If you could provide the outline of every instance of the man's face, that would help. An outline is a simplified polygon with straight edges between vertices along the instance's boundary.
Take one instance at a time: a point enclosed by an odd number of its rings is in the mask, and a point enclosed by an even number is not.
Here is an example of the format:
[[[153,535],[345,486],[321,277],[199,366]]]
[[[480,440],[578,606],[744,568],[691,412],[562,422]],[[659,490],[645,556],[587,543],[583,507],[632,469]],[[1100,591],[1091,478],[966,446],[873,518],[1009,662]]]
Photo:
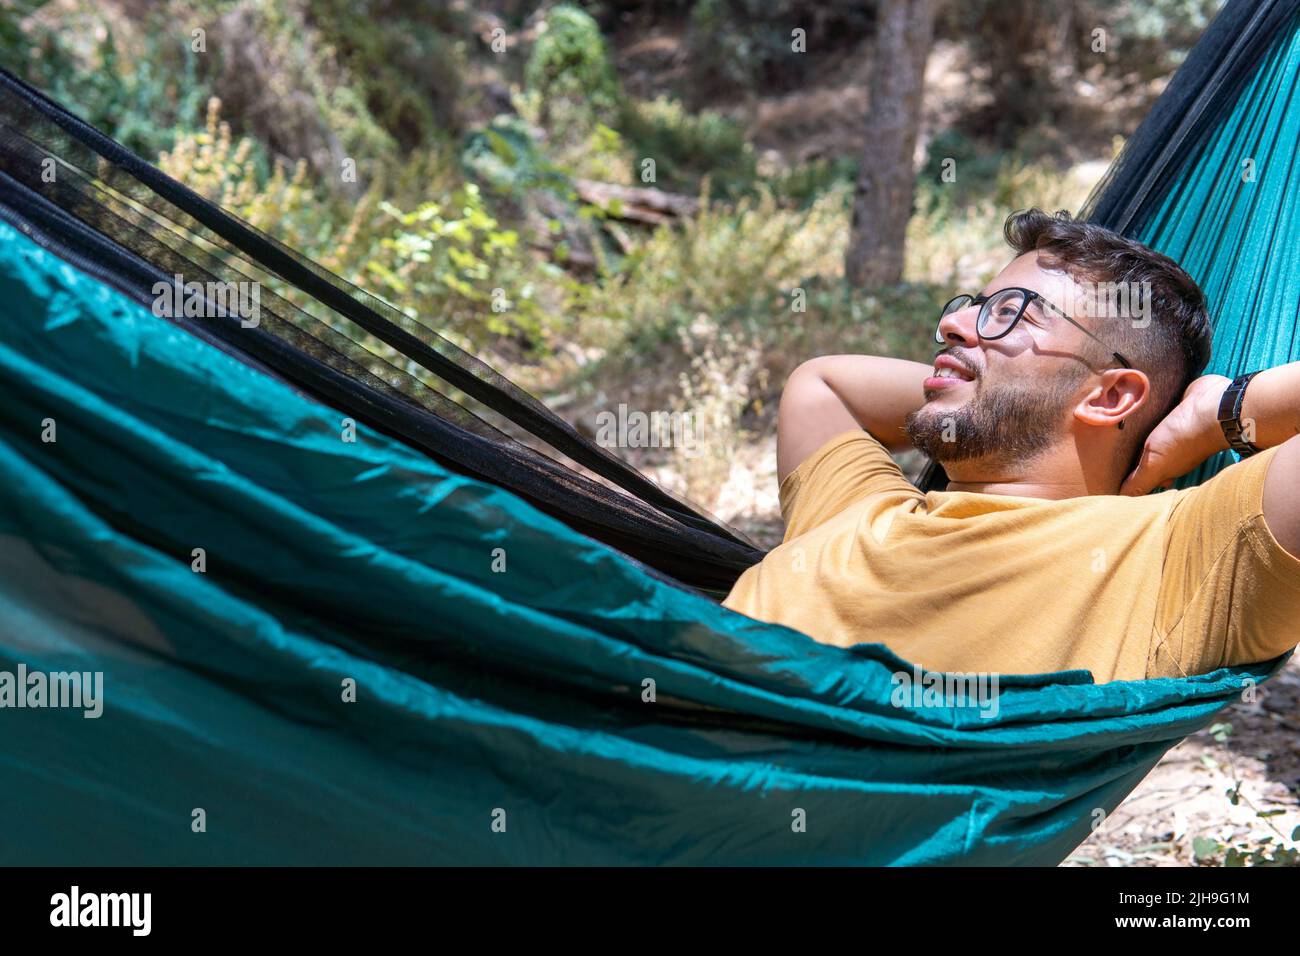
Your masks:
[[[975,330],[980,307],[974,304],[944,317],[938,326],[947,344],[936,353],[937,370],[956,362],[961,378],[931,376],[924,384],[925,405],[909,415],[905,426],[911,443],[942,463],[984,459],[990,464],[1025,461],[1055,443],[1069,425],[1072,409],[1080,397],[1080,386],[1092,373],[1088,363],[1095,357],[1095,346],[1082,331],[1034,299],[1009,334],[994,340],[980,339]],[[1035,252],[1019,256],[980,291],[985,294],[1013,286],[1037,291],[1054,305],[1078,301],[1083,292],[1066,273],[1039,268]],[[1093,322],[1080,318],[1086,328]]]

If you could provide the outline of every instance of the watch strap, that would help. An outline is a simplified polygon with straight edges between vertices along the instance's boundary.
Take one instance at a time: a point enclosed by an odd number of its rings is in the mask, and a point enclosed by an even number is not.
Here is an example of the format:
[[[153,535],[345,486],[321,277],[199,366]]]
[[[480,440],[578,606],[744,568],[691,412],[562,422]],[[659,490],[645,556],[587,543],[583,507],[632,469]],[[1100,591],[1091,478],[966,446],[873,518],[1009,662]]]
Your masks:
[[[1243,458],[1258,453],[1261,449],[1243,439],[1243,429],[1240,417],[1246,387],[1258,371],[1238,376],[1225,390],[1220,402],[1217,418],[1231,449]]]

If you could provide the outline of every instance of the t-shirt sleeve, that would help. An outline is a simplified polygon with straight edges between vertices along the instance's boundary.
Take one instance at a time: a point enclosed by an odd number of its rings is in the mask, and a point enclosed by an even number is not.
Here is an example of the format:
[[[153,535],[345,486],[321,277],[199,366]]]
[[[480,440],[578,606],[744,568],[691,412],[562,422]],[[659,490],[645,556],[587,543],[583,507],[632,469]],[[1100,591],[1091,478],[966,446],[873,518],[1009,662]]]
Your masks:
[[[889,491],[920,496],[920,492],[904,475],[887,449],[866,431],[856,430],[843,433],[833,438],[815,452],[786,477],[779,487],[779,500],[786,528],[784,540],[788,541],[826,521],[849,506],[870,496]]]
[[[1227,467],[1202,485],[1180,492],[1169,518],[1157,614],[1157,630],[1164,649],[1186,674],[1202,673],[1217,667],[1267,661],[1294,647],[1300,637],[1300,560],[1285,550],[1273,536],[1262,513],[1264,480],[1277,448],[1271,448]]]

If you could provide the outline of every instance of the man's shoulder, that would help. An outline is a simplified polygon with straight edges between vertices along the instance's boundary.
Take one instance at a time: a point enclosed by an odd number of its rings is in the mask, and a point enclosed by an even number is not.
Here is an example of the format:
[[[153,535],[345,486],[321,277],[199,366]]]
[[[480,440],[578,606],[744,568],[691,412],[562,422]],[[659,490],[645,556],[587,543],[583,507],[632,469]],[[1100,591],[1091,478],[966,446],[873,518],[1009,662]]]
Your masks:
[[[855,429],[832,437],[788,475],[779,488],[779,499],[786,526],[786,540],[801,535],[855,504],[884,493],[920,498],[922,493],[907,479],[889,451],[865,430]]]

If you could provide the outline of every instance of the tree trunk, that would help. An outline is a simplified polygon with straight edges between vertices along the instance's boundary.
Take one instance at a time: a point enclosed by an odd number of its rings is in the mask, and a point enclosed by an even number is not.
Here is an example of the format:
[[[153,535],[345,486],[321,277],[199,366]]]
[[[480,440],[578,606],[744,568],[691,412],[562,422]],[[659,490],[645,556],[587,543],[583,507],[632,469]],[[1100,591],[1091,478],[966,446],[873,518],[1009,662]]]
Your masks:
[[[925,67],[931,44],[937,0],[881,0],[878,6],[878,27],[870,75],[870,103],[864,146],[856,182],[849,246],[844,260],[847,280],[857,288],[898,283],[902,276],[906,227],[910,216],[915,179],[914,156],[920,123]]]

